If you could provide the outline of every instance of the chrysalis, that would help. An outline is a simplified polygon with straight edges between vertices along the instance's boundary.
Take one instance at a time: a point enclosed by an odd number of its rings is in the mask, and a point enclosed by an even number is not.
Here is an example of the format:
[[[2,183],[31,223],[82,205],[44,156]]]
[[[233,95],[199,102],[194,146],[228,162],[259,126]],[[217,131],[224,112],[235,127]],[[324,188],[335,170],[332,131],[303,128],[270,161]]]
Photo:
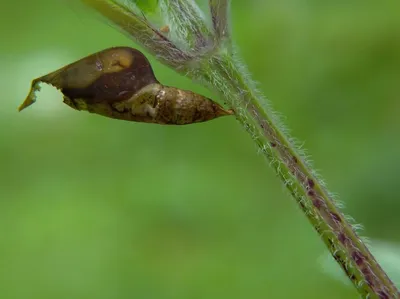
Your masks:
[[[222,116],[234,114],[232,110],[225,110],[222,106],[203,96],[192,92],[162,85],[156,79],[149,61],[140,51],[127,47],[114,47],[91,55],[49,74],[32,81],[31,90],[28,96],[19,108],[19,112],[34,103],[36,99],[35,93],[40,89],[39,83],[43,82],[54,86],[63,93],[64,103],[77,110],[84,110],[111,118],[132,121],[152,123],[181,125],[207,121]]]

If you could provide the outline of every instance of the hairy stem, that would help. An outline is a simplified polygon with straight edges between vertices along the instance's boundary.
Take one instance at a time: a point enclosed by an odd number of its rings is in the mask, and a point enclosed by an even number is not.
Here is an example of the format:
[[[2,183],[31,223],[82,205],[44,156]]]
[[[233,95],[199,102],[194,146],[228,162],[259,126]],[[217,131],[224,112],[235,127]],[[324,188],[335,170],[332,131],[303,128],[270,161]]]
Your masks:
[[[230,34],[229,29],[229,6],[230,4],[228,0],[209,0],[209,4],[213,25],[215,32],[215,37],[217,41],[224,39],[229,38]]]
[[[350,223],[339,210],[332,197],[322,182],[285,132],[277,118],[266,104],[265,100],[255,88],[243,67],[230,55],[220,55],[209,60],[208,65],[203,74],[204,80],[215,90],[232,106],[236,113],[239,121],[253,137],[261,152],[269,161],[272,166],[326,245],[334,258],[345,272],[363,297],[373,296],[379,298],[398,298],[400,294],[394,285],[372,255],[366,246],[358,236]]]
[[[115,0],[81,0],[82,3],[94,9],[104,17],[111,21],[124,33],[134,38],[134,39],[145,47],[158,59],[168,66],[178,69],[182,66],[182,62],[192,59],[191,55],[182,51],[166,37],[152,26],[145,18],[138,15],[128,7]]]
[[[172,26],[171,31],[177,43],[180,41],[184,41],[184,45],[187,51],[192,52],[197,52],[203,49],[209,48],[212,44],[212,35],[207,25],[204,20],[204,15],[193,0],[163,0],[159,3],[165,17],[165,21],[168,26]]]

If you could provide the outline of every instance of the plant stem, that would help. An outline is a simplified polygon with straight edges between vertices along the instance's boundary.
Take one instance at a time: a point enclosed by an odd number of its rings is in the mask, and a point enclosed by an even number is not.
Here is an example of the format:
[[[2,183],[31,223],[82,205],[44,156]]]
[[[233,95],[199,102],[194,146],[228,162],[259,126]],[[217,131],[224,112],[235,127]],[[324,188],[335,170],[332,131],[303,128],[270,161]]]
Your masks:
[[[203,14],[194,2],[185,0],[161,0],[159,4],[161,9],[164,13],[164,21],[171,26],[175,26],[171,29],[171,33],[177,36],[173,37],[178,41],[183,41],[181,46],[185,48],[186,51],[191,52],[197,52],[210,47],[212,43],[212,35],[208,27],[205,23]]]
[[[249,132],[265,157],[269,160],[272,166],[326,245],[334,258],[338,263],[363,297],[390,298],[399,298],[400,293],[359,237],[350,223],[339,210],[331,195],[326,189],[322,181],[289,138],[270,108],[265,106],[265,100],[255,88],[247,73],[232,55],[219,55],[209,60],[208,66],[204,71],[203,78],[235,110],[238,120]]]
[[[228,21],[229,17],[229,12],[230,0],[209,0],[209,5],[212,18],[213,26],[215,30],[215,37],[217,41],[228,38],[230,34]]]
[[[192,56],[180,50],[167,38],[159,31],[152,27],[148,21],[134,12],[127,6],[122,4],[115,0],[79,0],[84,4],[95,10],[104,17],[111,21],[121,29],[126,34],[133,38],[151,52],[155,57],[168,66],[178,70],[183,62],[190,60]]]

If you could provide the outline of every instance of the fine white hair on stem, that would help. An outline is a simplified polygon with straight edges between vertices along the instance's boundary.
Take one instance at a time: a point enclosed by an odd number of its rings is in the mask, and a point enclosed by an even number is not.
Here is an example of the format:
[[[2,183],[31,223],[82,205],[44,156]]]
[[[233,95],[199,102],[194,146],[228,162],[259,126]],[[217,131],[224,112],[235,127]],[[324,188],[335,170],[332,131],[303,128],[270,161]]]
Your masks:
[[[154,28],[147,19],[137,13],[132,8],[134,7],[115,0],[81,0],[84,4],[89,6],[94,9],[104,17],[111,21],[124,33],[128,35],[143,46],[160,60],[164,63],[172,67],[177,68],[185,61],[190,60],[191,56],[180,49],[158,30]]]
[[[209,4],[212,20],[215,36],[217,40],[226,39],[224,38],[229,38],[230,34],[229,22],[230,0],[209,0]]]
[[[204,49],[209,49],[212,45],[212,35],[207,25],[204,14],[198,6],[193,0],[161,0],[159,4],[164,17],[164,22],[170,27],[173,40],[188,51],[193,53],[200,52]]]

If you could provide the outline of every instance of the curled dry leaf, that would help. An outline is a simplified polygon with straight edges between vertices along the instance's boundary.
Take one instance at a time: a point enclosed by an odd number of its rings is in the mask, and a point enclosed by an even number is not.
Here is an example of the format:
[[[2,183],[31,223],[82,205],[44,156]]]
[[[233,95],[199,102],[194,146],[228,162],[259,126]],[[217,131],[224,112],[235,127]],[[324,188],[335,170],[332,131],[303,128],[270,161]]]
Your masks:
[[[221,116],[234,114],[232,110],[226,110],[215,102],[201,95],[188,91],[162,85],[158,81],[147,58],[138,50],[127,47],[116,47],[104,50],[86,57],[49,74],[33,80],[30,92],[28,96],[19,108],[19,112],[34,103],[36,99],[35,93],[40,89],[39,84],[42,82],[53,85],[63,93],[65,104],[77,110],[84,110],[111,118],[139,122],[181,125],[207,121]]]

